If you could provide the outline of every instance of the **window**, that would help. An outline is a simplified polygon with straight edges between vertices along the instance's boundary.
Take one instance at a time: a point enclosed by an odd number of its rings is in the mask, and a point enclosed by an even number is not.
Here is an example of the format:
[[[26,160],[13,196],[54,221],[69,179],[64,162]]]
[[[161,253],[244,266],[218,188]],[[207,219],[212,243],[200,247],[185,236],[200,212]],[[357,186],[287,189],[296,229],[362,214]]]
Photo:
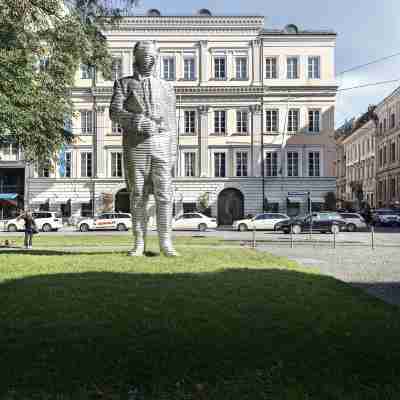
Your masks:
[[[111,176],[114,177],[122,177],[122,153],[120,152],[112,152],[111,155]]]
[[[194,110],[187,110],[189,111],[184,111],[184,133],[187,134],[194,134],[195,132],[195,122],[196,114]]]
[[[93,132],[93,111],[89,110],[82,110],[81,112],[80,110],[81,126],[81,133],[84,134],[92,134]]]
[[[393,199],[396,195],[396,182],[395,178],[391,178],[390,181],[390,189],[391,199]]]
[[[267,152],[265,156],[265,176],[270,177],[276,177],[278,172],[278,156],[277,152]]]
[[[275,57],[268,57],[267,59],[266,57],[266,62],[265,66],[266,70],[266,79],[276,79],[278,78],[277,69],[277,58]]]
[[[392,113],[390,119],[390,127],[391,129],[395,128],[395,115],[396,114]]]
[[[66,152],[65,155],[65,172],[64,176],[68,178],[70,178],[72,175],[72,153],[70,152]]]
[[[299,110],[295,109],[289,109],[288,116],[288,132],[292,132],[293,133],[298,131],[299,127]]]
[[[387,161],[387,150],[386,145],[384,145],[383,150],[383,164],[386,165]]]
[[[236,176],[241,177],[247,177],[248,175],[248,153],[246,152],[236,152]]]
[[[287,155],[287,175],[290,177],[298,177],[299,175],[299,159],[298,152],[288,152]]]
[[[81,75],[81,79],[92,79],[94,75],[93,72],[93,68],[85,64],[81,64],[80,69]]]
[[[115,135],[121,135],[122,133],[122,128],[120,124],[114,121],[112,121],[112,134]]]
[[[184,80],[195,80],[195,59],[193,58],[184,58]]]
[[[269,132],[278,132],[279,130],[279,110],[266,110],[266,131]]]
[[[248,115],[246,111],[237,111],[236,114],[236,124],[237,132],[240,133],[247,133],[247,127]]]
[[[395,142],[392,142],[390,146],[390,157],[391,163],[395,162],[396,160],[396,146]]]
[[[381,147],[379,150],[379,154],[378,152],[379,156],[378,155],[379,166],[382,167],[383,165],[383,150]]]
[[[288,57],[287,60],[287,79],[297,79],[299,78],[298,71],[298,58],[296,57]]]
[[[239,80],[244,80],[248,79],[247,68],[247,58],[243,57],[239,57],[237,58],[236,59],[236,79]]]
[[[194,152],[185,152],[184,155],[184,176],[187,177],[192,177],[196,176],[196,153]]]
[[[311,132],[316,133],[320,132],[320,111],[318,110],[309,110],[308,113],[308,131]]]
[[[309,176],[312,177],[319,177],[320,175],[320,153],[318,152],[309,152],[309,158],[308,156],[309,166]]]
[[[38,168],[38,176],[43,178],[47,178],[50,177],[50,162],[43,162],[45,163],[41,163]]]
[[[387,124],[386,117],[383,121],[383,131],[386,131],[387,127]]]
[[[214,60],[214,75],[215,79],[219,79],[223,80],[226,79],[226,58],[224,57],[215,57]]]
[[[120,58],[113,58],[112,63],[112,80],[114,80],[114,81],[121,78],[122,76],[122,59]]]
[[[175,61],[174,57],[164,57],[163,60],[163,66],[162,73],[163,79],[168,80],[175,80]]]
[[[215,111],[214,114],[214,130],[216,134],[223,134],[223,136],[226,132],[226,111]]]
[[[225,152],[217,152],[215,153],[214,154],[214,171],[215,177],[226,177],[226,156]]]
[[[308,57],[308,79],[320,79],[320,57],[316,57],[315,56],[311,57]]]
[[[81,155],[81,177],[91,177],[92,175],[92,153],[90,152],[82,152]]]

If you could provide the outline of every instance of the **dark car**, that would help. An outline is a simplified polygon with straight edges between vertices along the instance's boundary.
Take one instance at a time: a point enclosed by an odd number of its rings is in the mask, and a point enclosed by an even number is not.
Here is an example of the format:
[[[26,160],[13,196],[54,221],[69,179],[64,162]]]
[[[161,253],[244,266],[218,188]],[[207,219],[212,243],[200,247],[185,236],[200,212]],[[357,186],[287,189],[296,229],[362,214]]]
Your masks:
[[[292,230],[293,234],[298,234],[302,232],[308,232],[312,231],[324,233],[336,233],[346,230],[346,221],[336,212],[317,212],[308,215],[302,218],[295,218],[282,221],[276,225],[276,230],[280,230],[287,234]]]
[[[372,215],[374,224],[378,226],[395,226],[400,225],[400,210],[396,209],[376,209],[378,210],[374,210]]]

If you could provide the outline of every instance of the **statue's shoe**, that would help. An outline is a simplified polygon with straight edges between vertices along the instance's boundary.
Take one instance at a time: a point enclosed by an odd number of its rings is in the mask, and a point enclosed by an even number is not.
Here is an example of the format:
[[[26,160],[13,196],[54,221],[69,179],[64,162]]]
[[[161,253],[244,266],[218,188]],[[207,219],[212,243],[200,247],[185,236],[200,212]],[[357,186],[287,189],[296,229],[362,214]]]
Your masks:
[[[171,246],[169,247],[163,247],[162,246],[161,251],[165,256],[170,257],[177,257],[181,255]]]
[[[134,248],[128,252],[128,256],[135,257],[145,256],[144,255],[144,248]]]

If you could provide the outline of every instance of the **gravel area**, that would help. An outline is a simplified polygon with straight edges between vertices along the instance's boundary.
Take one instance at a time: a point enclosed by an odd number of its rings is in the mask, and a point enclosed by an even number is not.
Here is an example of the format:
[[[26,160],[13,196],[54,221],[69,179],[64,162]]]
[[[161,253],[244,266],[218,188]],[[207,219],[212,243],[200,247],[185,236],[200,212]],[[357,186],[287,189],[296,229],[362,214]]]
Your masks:
[[[374,250],[365,246],[342,246],[335,249],[331,248],[327,245],[298,245],[294,248],[291,248],[286,245],[270,245],[266,244],[258,247],[259,251],[267,251],[278,256],[283,256],[296,261],[303,266],[320,269],[321,274],[332,276],[338,279],[364,289],[369,293],[385,301],[392,304],[400,305],[400,246],[386,247],[381,247]]]

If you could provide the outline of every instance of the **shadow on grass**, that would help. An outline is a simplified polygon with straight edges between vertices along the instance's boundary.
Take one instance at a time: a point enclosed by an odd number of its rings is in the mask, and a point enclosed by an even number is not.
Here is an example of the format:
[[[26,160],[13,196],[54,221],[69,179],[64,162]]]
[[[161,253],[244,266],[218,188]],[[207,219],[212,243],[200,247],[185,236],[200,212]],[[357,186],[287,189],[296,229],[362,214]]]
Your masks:
[[[73,394],[87,389],[88,397],[94,387],[117,397],[101,397],[97,389],[97,399],[126,399],[129,387],[138,388],[144,399],[328,399],[397,399],[400,394],[400,315],[398,309],[370,297],[361,291],[343,284],[331,278],[285,270],[240,269],[198,274],[147,274],[98,272],[88,273],[45,275],[9,281],[0,284],[0,345],[1,363],[0,396],[10,390],[16,390],[10,399],[33,398],[32,394],[45,392],[52,398],[61,393],[76,398]]]
[[[101,251],[99,246],[99,250],[86,251],[78,250],[70,249],[72,250],[56,250],[32,249],[28,250],[22,249],[13,249],[1,250],[0,255],[5,254],[9,254],[16,255],[20,254],[22,255],[45,256],[63,256],[70,255],[68,256],[95,255],[104,255],[117,254],[128,255],[128,248],[125,250],[117,250]],[[149,251],[145,251],[145,257],[155,257],[160,256],[160,252]]]

